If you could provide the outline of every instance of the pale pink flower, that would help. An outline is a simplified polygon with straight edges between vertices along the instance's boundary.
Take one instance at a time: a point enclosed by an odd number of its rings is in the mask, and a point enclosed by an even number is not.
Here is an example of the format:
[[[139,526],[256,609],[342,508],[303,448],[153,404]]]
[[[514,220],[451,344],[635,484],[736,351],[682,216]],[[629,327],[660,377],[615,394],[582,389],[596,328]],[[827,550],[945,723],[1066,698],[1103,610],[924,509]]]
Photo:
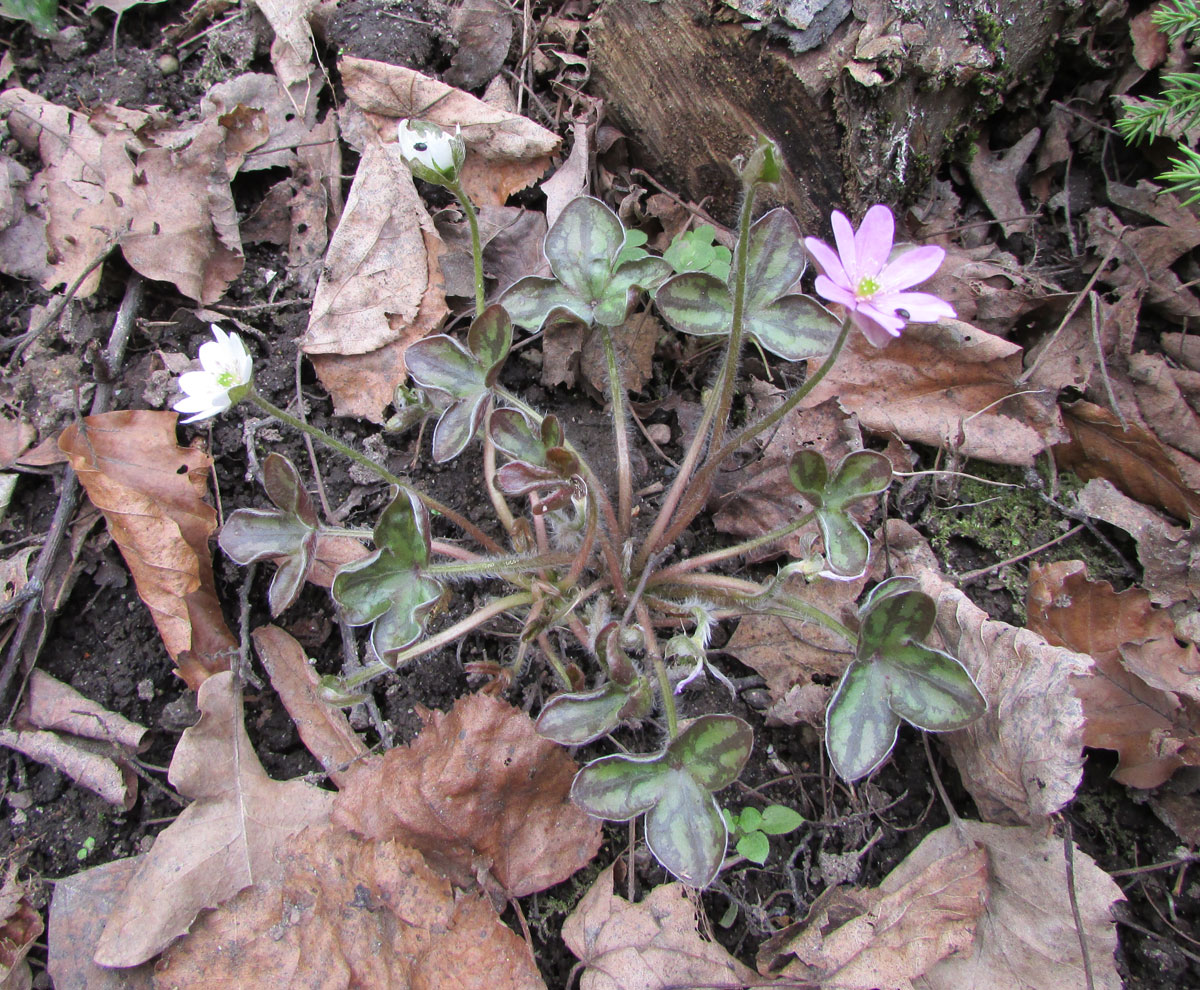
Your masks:
[[[815,285],[816,292],[825,299],[846,307],[854,323],[874,346],[881,347],[900,335],[906,322],[935,322],[942,317],[955,317],[955,311],[949,303],[937,296],[927,293],[904,291],[930,278],[942,263],[946,252],[938,246],[907,247],[893,250],[894,218],[888,206],[876,205],[868,210],[857,233],[844,213],[834,211],[831,218],[837,248],[836,252],[822,241],[809,237],[804,243],[819,272]]]

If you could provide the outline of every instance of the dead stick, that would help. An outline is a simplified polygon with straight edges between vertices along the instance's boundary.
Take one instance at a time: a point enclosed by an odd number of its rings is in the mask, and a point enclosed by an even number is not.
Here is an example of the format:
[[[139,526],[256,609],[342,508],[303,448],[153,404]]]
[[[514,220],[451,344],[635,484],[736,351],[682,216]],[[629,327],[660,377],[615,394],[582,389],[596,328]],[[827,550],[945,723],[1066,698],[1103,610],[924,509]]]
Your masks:
[[[1070,821],[1063,817],[1064,833],[1063,837],[1067,884],[1070,904],[1080,946],[1087,990],[1094,990],[1094,981],[1089,951],[1081,918],[1075,884],[1075,877],[1073,857],[1073,835]]]

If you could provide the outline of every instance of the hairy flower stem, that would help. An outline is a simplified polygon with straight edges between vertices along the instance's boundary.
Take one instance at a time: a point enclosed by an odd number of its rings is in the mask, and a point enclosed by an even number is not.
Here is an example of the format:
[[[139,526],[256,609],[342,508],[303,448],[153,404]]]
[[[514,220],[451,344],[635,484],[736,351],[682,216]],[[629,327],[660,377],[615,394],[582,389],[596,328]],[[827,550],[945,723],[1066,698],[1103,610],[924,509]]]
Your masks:
[[[423,573],[436,577],[461,578],[487,578],[502,575],[521,574],[533,572],[546,568],[562,568],[572,561],[571,554],[554,553],[535,556],[513,555],[497,558],[481,558],[470,561],[442,564],[430,564],[423,568]]]
[[[489,620],[511,609],[531,603],[534,596],[528,592],[520,592],[494,601],[449,627],[393,655],[390,663],[380,660],[367,665],[345,678],[339,686],[348,694],[377,677],[396,670],[404,663],[431,652],[455,641]]]
[[[844,320],[838,337],[830,353],[820,367],[786,400],[777,409],[746,427],[717,449],[711,451],[703,466],[697,473],[674,518],[666,528],[660,542],[666,544],[676,539],[699,513],[707,500],[716,472],[723,461],[755,437],[780,421],[811,393],[834,365],[847,340],[852,324],[849,313]],[[645,549],[652,545],[647,541]]]
[[[619,538],[623,541],[628,539],[631,534],[632,504],[632,484],[629,453],[628,420],[624,386],[620,374],[611,328],[605,325],[600,327],[607,365],[618,471],[618,506]]]
[[[496,449],[490,435],[490,419],[493,400],[489,399],[488,411],[485,416],[485,425],[482,432],[483,464],[483,476],[484,484],[496,515],[507,533],[511,536],[515,527],[515,520],[506,500],[495,484],[496,464]]]
[[[417,497],[430,511],[440,513],[492,553],[503,554],[504,550],[498,543],[459,513],[426,494],[410,486],[406,481],[370,459],[358,451],[322,430],[290,414],[268,401],[252,388],[244,398],[256,405],[266,413],[299,431],[309,435],[346,457],[371,471],[384,480]]]
[[[743,556],[777,542],[796,532],[809,523],[815,516],[814,511],[809,511],[795,520],[758,537],[695,557],[686,559],[657,572],[653,577],[658,580],[668,580],[676,575],[691,572],[721,561]]]
[[[485,283],[482,262],[482,249],[479,231],[477,213],[461,184],[456,183],[446,187],[459,200],[467,219],[471,237],[471,245],[474,270],[476,317],[480,316],[485,308]]]
[[[720,374],[705,406],[701,420],[678,472],[661,506],[650,533],[634,560],[631,572],[636,573],[645,569],[652,554],[659,548],[670,542],[664,535],[674,516],[681,499],[690,492],[689,483],[704,451],[712,427],[714,444],[723,439],[732,399],[741,344],[746,278],[748,263],[748,242],[754,195],[754,186],[747,190],[741,215],[735,261],[736,271],[733,315],[730,334]]]

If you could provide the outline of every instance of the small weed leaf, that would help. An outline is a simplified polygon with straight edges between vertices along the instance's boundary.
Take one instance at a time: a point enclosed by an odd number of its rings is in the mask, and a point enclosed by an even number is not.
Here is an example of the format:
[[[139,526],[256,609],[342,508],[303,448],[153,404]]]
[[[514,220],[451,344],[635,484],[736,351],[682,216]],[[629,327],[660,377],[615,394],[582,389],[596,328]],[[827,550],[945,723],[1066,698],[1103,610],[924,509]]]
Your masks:
[[[612,731],[624,720],[641,718],[649,713],[653,700],[653,694],[649,684],[643,677],[636,677],[630,685],[624,686],[611,681],[591,691],[557,695],[546,704],[535,723],[539,734],[562,745],[580,745],[592,742]]]
[[[854,579],[864,574],[869,558],[870,542],[863,529],[849,514],[848,510],[854,503],[881,494],[891,484],[892,472],[890,462],[881,454],[871,451],[857,451],[844,456],[830,479],[824,458],[814,450],[802,450],[795,455],[789,465],[789,476],[793,486],[812,504],[825,544],[826,557],[830,572],[839,578]]]
[[[626,262],[638,261],[651,255],[643,248],[648,240],[648,235],[640,229],[626,230],[624,245],[617,257],[615,264],[618,268]]]
[[[754,830],[743,835],[737,840],[736,849],[744,858],[760,865],[764,864],[769,854],[769,840],[762,831]]]
[[[377,656],[384,660],[412,643],[421,635],[424,618],[443,593],[441,583],[423,572],[429,561],[428,517],[425,508],[406,492],[398,492],[380,517],[374,531],[375,552],[362,559],[343,566],[335,576],[332,587],[333,598],[343,609],[348,622],[353,626],[374,623],[370,641]]]
[[[892,579],[870,596],[860,611],[861,622],[856,657],[847,669],[826,711],[826,746],[835,769],[845,780],[857,780],[880,765],[893,748],[901,718],[926,731],[950,731],[965,727],[986,712],[987,704],[967,670],[954,658],[921,642],[933,628],[937,606],[931,597],[913,589],[909,579]]]
[[[715,227],[706,224],[676,236],[663,254],[663,259],[669,263],[676,273],[699,272],[713,276],[724,283],[728,280],[732,261],[732,254],[728,248],[715,243]]]
[[[221,530],[218,542],[224,552],[238,564],[245,565],[266,559],[276,559],[278,566],[267,595],[272,618],[277,616],[294,602],[300,591],[315,548],[318,520],[312,503],[295,468],[287,458],[272,452],[263,463],[263,482],[269,498],[277,506],[275,510],[238,509],[230,515]]]
[[[622,821],[646,811],[646,841],[654,856],[670,873],[691,886],[706,887],[718,872],[727,846],[728,828],[712,793],[736,780],[751,752],[754,733],[746,722],[732,715],[705,715],[692,722],[661,753],[647,756],[608,756],[592,762],[577,774],[570,794],[577,805],[594,816]]]
[[[635,289],[654,290],[671,274],[671,268],[665,261],[644,254],[625,260],[622,256],[626,243],[626,233],[617,215],[600,201],[590,197],[578,197],[566,206],[547,234],[543,249],[555,278],[531,276],[519,280],[501,296],[500,301],[516,324],[537,331],[556,310],[565,311],[586,324],[597,323],[614,326],[623,322],[629,311]]]
[[[485,310],[470,326],[467,348],[447,335],[436,335],[414,342],[405,353],[405,360],[410,376],[421,387],[447,400],[434,431],[432,445],[435,461],[444,462],[454,458],[468,445],[482,424],[486,401],[512,344],[512,324],[502,307],[494,305]]]
[[[744,323],[744,332],[755,338],[762,347],[787,360],[793,361],[828,353],[840,329],[840,321],[816,300],[804,295],[786,294],[804,271],[806,257],[797,223],[784,209],[772,210],[751,227],[748,249]],[[667,280],[655,293],[655,303],[665,320],[681,332],[703,336],[730,333],[733,314],[733,272],[724,281],[704,272],[690,271]]]
[[[770,805],[761,811],[761,819],[758,828],[768,835],[779,835],[786,834],[800,827],[804,822],[804,817],[791,808],[781,805]]]

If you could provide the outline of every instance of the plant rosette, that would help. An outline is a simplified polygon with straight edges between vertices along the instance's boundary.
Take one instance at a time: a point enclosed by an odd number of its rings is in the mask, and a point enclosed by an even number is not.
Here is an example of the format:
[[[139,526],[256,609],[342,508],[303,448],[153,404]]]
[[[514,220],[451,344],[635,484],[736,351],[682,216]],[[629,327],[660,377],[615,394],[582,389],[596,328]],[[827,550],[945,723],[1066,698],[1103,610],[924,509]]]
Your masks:
[[[714,793],[734,782],[748,760],[754,740],[750,726],[737,716],[715,714],[702,716],[689,724],[658,754],[642,756],[617,755],[600,758],[578,771],[570,791],[573,802],[589,814],[606,820],[627,821],[644,813],[646,842],[655,858],[674,876],[689,886],[706,887],[717,875],[727,850],[728,832]]]
[[[771,805],[760,811],[754,808],[745,808],[736,813],[724,808],[722,814],[730,833],[734,837],[738,854],[759,865],[765,864],[769,851],[769,836],[786,834],[800,827],[804,822],[804,817],[792,809],[781,805]]]
[[[901,719],[927,731],[943,732],[965,728],[985,713],[988,704],[966,668],[955,658],[922,642],[933,629],[937,609],[933,598],[915,589],[912,577],[894,577],[876,586],[859,609],[860,625],[856,655],[844,673],[826,710],[826,748],[834,768],[843,779],[854,782],[872,772],[887,758],[895,744]]]
[[[513,459],[498,470],[496,476],[497,487],[507,495],[520,496],[537,493],[541,500],[536,509],[540,512],[552,511],[565,505],[574,497],[582,497],[586,492],[586,485],[581,474],[582,466],[577,456],[569,450],[558,418],[552,414],[544,417],[537,433],[522,412],[515,409],[505,408],[492,411],[488,426],[489,435],[496,448]]]

